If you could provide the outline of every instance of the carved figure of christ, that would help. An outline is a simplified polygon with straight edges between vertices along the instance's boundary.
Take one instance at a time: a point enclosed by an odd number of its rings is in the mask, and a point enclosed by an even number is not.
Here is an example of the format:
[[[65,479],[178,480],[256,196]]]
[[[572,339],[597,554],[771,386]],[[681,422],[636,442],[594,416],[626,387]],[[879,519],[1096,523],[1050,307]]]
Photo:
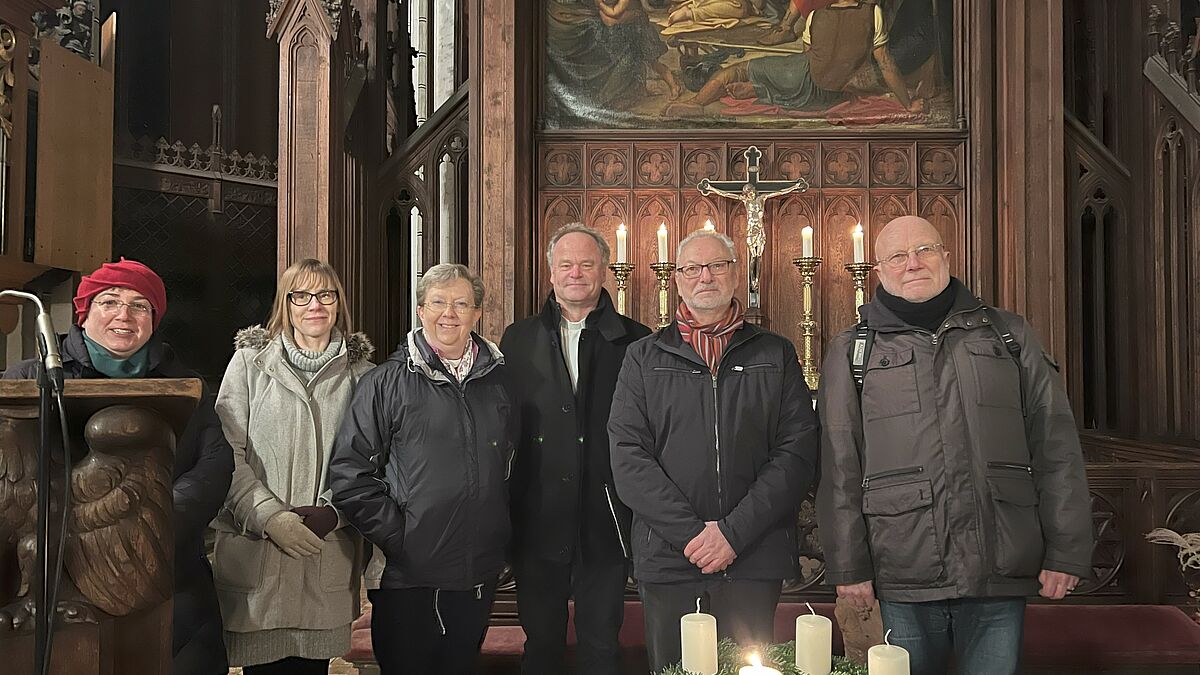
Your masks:
[[[759,161],[763,153],[755,146],[751,146],[744,151],[748,176],[745,182],[728,181],[716,182],[704,178],[696,187],[705,196],[711,194],[743,202],[747,214],[746,237],[749,259],[747,268],[748,278],[748,307],[757,308],[761,306],[760,282],[762,257],[765,250],[766,236],[764,225],[764,206],[767,199],[798,191],[806,191],[810,186],[804,178],[794,181],[769,181],[759,180]]]

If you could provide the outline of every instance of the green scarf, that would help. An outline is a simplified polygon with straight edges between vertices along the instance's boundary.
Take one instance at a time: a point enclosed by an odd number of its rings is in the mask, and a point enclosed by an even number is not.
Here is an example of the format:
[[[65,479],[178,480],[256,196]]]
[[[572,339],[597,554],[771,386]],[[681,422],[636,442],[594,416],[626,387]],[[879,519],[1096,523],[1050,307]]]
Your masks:
[[[108,377],[118,379],[141,378],[147,374],[149,365],[149,342],[128,358],[124,359],[117,359],[105,348],[92,340],[84,333],[83,338],[88,351],[93,368]]]

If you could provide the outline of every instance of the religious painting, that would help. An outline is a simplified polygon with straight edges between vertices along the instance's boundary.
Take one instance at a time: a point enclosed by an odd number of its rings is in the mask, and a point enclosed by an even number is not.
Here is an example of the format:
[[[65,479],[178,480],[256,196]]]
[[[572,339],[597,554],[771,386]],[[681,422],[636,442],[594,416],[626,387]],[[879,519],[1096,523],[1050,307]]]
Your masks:
[[[783,128],[894,127],[946,128],[955,126],[953,0],[543,0],[545,22],[542,118],[547,128]]]

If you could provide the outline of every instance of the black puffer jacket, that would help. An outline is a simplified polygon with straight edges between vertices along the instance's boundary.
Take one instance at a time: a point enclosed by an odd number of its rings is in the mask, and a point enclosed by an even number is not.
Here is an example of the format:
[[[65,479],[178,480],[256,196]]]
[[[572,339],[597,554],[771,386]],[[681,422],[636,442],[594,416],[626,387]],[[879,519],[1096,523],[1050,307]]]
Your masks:
[[[228,671],[222,632],[222,624],[210,566],[205,553],[203,536],[208,524],[217,514],[229,489],[233,466],[232,449],[225,438],[214,408],[215,397],[205,387],[200,401],[176,446],[173,488],[175,551],[175,576],[173,652],[175,675],[211,675]],[[64,375],[68,379],[102,379],[107,377],[93,367],[79,327],[73,325],[66,335],[60,336]],[[155,335],[149,341],[149,361],[148,378],[201,378],[177,361],[172,350]],[[36,358],[16,363],[4,373],[4,379],[34,379],[37,372]]]
[[[792,344],[783,337],[749,324],[734,333],[715,377],[689,344],[684,343],[675,323],[629,347],[618,381],[609,424],[613,475],[620,498],[634,511],[632,538],[636,577],[645,581],[663,583],[697,580],[704,576],[681,552],[703,529],[706,521],[716,521],[738,557],[723,574],[734,579],[790,579],[797,573],[796,518],[802,499],[808,494],[817,466],[819,428]]]
[[[387,360],[362,377],[335,441],[328,475],[333,504],[387,559],[379,588],[429,587],[462,591],[494,577],[501,571],[510,533],[507,481],[517,434],[516,412],[500,351],[493,344],[472,333],[479,352],[473,368],[461,385],[448,374],[417,328]]]

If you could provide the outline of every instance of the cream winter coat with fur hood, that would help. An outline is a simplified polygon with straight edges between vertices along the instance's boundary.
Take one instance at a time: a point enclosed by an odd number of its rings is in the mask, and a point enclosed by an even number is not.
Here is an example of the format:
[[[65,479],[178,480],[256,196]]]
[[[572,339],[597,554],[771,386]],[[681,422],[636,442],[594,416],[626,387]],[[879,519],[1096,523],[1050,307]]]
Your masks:
[[[368,360],[375,349],[361,332],[346,336],[341,351],[307,383],[287,363],[281,335],[271,338],[263,327],[255,326],[238,332],[235,342],[236,351],[223,378],[216,406],[226,436],[234,451],[234,475],[225,504],[213,525],[216,531],[214,575],[226,631],[247,632],[285,628],[320,630],[346,626],[358,613],[358,585],[362,556],[361,539],[353,529],[345,526],[339,512],[338,527],[326,537],[321,553],[299,559],[290,558],[264,536],[264,526],[273,515],[296,506],[329,505],[326,475],[333,441],[358,379],[374,365]]]

